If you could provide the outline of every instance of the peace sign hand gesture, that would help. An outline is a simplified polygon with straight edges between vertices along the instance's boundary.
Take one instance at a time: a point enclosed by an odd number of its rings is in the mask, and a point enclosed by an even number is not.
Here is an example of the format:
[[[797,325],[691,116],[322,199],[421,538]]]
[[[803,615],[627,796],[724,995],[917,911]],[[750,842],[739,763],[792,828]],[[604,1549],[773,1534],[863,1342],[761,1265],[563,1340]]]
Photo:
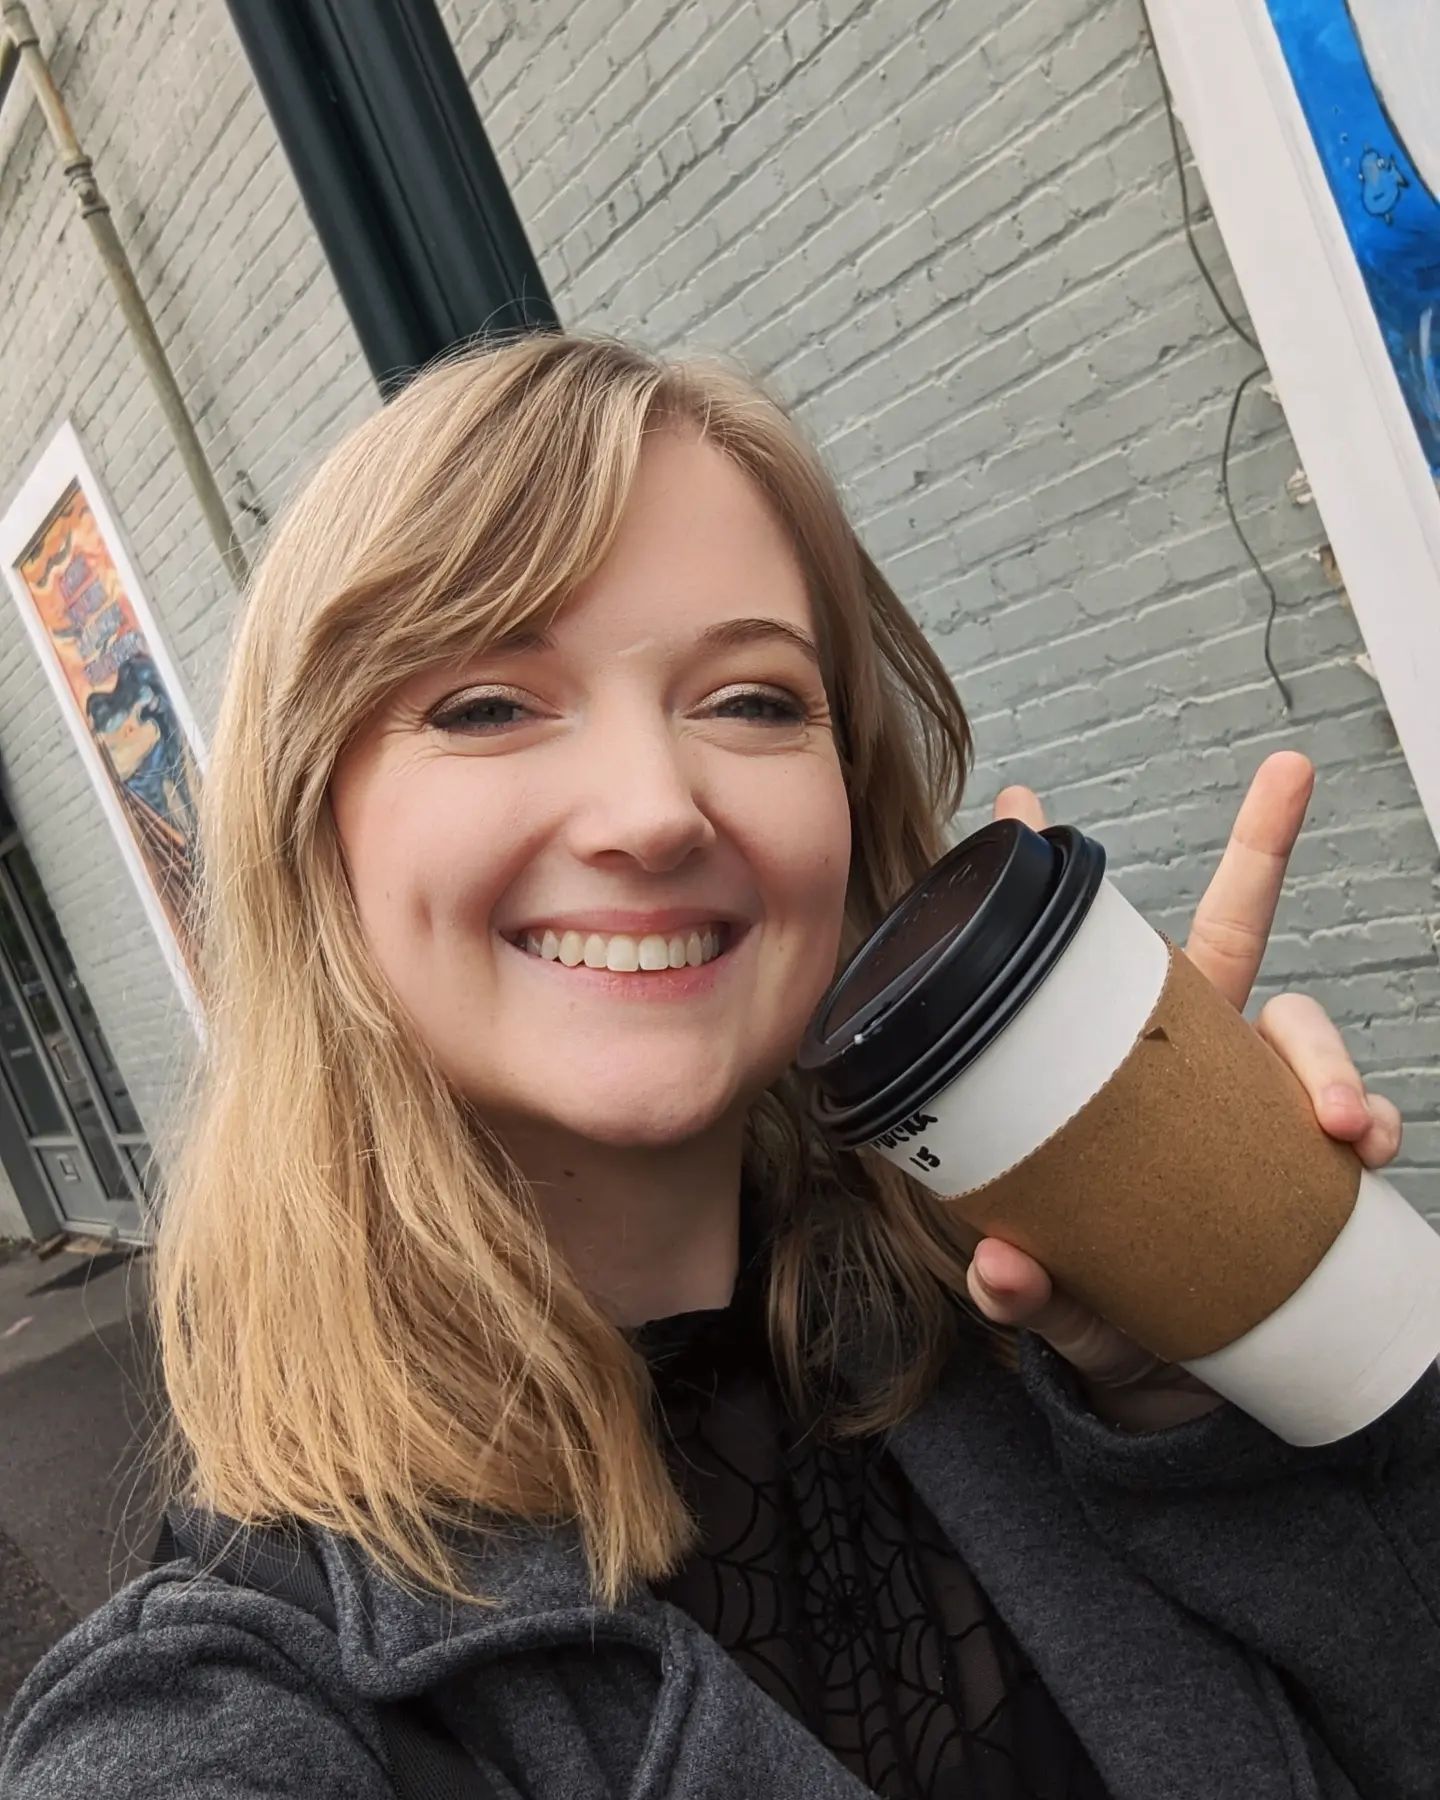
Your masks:
[[[1157,1430],[1200,1416],[1221,1404],[1221,1397],[1182,1367],[1162,1361],[1059,1289],[1035,1259],[1001,1239],[987,1236],[976,1245],[968,1277],[970,1297],[986,1318],[1035,1331],[1078,1370],[1090,1405],[1100,1417],[1125,1430]],[[1296,752],[1276,752],[1260,766],[1242,803],[1225,852],[1196,912],[1184,952],[1238,1011],[1247,1003],[1265,952],[1290,854],[1297,840],[1314,785],[1314,768]],[[1401,1142],[1401,1117],[1392,1102],[1367,1092],[1336,1027],[1315,999],[1287,992],[1268,1001],[1253,1027],[1300,1078],[1325,1133],[1350,1143],[1367,1168],[1380,1168],[1395,1158]],[[996,798],[995,818],[1015,817],[1038,831],[1046,824],[1040,801],[1028,787],[1009,787]]]

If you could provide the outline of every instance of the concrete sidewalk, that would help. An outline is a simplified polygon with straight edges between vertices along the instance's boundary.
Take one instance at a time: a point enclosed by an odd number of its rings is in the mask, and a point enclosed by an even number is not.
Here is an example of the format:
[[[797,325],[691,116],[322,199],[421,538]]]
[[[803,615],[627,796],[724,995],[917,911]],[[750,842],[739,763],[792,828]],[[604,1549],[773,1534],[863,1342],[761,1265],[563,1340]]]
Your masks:
[[[141,1567],[156,1530],[156,1513],[141,1471],[141,1452],[158,1416],[148,1381],[150,1354],[142,1317],[146,1258],[122,1253],[77,1254],[66,1248],[42,1261],[31,1249],[0,1248],[0,1367],[0,1710],[41,1653]]]

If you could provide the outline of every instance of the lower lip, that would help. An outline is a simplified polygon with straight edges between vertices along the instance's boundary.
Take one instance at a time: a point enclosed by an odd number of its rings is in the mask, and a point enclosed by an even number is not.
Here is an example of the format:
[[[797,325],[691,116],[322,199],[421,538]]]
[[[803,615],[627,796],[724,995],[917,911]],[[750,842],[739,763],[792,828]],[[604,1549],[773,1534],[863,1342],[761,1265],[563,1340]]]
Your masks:
[[[621,973],[579,965],[569,967],[557,960],[541,958],[501,938],[505,947],[554,981],[563,981],[572,992],[630,1001],[679,1001],[700,998],[712,992],[749,936],[748,929],[732,939],[724,951],[707,963],[675,969]]]

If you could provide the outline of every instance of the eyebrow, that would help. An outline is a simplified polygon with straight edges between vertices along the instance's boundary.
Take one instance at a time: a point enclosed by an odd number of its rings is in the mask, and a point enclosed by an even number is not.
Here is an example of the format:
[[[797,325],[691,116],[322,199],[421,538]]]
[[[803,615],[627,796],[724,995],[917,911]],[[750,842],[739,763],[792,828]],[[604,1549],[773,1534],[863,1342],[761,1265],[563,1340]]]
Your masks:
[[[723,650],[761,642],[785,642],[798,649],[819,668],[821,662],[818,647],[809,634],[778,619],[757,617],[742,617],[719,622],[705,629],[694,642],[698,650]],[[492,647],[492,653],[513,654],[555,650],[555,641],[549,633],[526,628],[502,636]]]

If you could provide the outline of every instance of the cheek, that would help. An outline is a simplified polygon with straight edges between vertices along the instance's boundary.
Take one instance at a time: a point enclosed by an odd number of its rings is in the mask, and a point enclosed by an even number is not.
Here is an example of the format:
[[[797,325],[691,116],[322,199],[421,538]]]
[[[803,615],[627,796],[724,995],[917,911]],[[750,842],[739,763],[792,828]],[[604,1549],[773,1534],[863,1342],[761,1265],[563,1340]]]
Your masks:
[[[811,779],[798,784],[789,805],[775,804],[765,818],[763,863],[771,904],[786,926],[784,936],[796,968],[803,968],[808,982],[828,983],[838,950],[849,878],[851,851],[851,819],[848,797],[838,764],[811,771]]]
[[[403,994],[412,987],[416,975],[453,934],[487,913],[487,904],[510,877],[493,847],[518,845],[522,836],[500,815],[477,820],[462,807],[452,770],[438,764],[405,775],[379,769],[347,781],[344,770],[332,785],[331,804],[362,929],[382,970]]]

